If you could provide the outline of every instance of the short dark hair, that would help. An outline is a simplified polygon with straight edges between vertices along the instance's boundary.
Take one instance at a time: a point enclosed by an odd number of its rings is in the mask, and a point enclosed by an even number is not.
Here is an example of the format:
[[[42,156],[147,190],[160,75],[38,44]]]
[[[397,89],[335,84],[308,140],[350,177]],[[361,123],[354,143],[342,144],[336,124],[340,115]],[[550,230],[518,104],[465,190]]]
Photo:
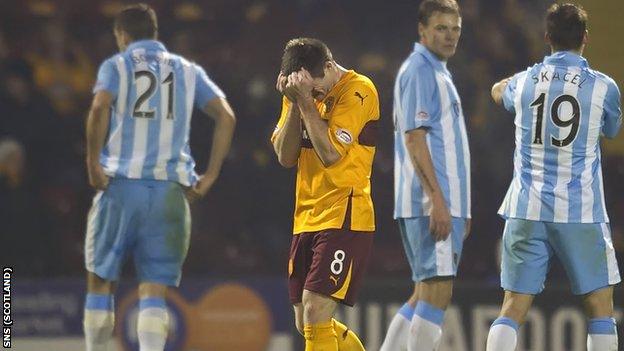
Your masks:
[[[548,9],[546,19],[546,32],[550,39],[551,44],[556,51],[567,50],[577,50],[582,46],[584,36],[586,31],[588,18],[587,13],[581,6],[569,3],[559,4],[555,3]]]
[[[282,74],[287,75],[298,71],[302,68],[308,70],[313,77],[324,77],[324,67],[326,62],[333,60],[331,52],[325,43],[320,40],[312,38],[298,38],[289,40],[286,44],[281,64],[281,70]]]
[[[122,9],[115,18],[114,23],[114,29],[126,32],[133,40],[150,39],[157,39],[158,29],[157,17],[153,8],[148,5],[143,3],[130,5]]]
[[[447,14],[456,14],[461,17],[459,6],[455,0],[424,0],[419,7],[417,18],[417,22],[420,24],[427,25],[430,18],[434,12],[439,12]]]

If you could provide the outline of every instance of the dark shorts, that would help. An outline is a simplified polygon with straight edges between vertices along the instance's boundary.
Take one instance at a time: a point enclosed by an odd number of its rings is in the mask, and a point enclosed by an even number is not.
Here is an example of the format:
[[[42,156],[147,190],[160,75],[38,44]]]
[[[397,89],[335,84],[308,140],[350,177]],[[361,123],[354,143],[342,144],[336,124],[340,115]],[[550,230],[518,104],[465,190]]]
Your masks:
[[[288,263],[288,280],[290,301],[294,304],[301,303],[303,290],[308,290],[334,299],[348,306],[353,306],[367,267],[372,248],[373,238],[373,232],[356,232],[346,229],[330,229],[317,232],[302,233],[293,236]]]

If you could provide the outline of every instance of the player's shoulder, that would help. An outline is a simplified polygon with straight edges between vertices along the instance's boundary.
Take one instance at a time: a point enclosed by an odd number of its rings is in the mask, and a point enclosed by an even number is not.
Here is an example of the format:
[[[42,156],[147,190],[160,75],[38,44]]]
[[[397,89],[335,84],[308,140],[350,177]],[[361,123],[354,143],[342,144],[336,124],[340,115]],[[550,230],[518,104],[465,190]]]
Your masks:
[[[619,91],[618,85],[614,79],[608,75],[599,71],[589,68],[587,71],[598,81],[599,81],[607,85],[607,87],[616,89]]]
[[[546,65],[542,62],[539,62],[527,67],[523,70],[520,71],[515,74],[514,74],[513,78],[518,79],[524,77],[530,76],[532,77],[538,75],[544,69]]]
[[[119,62],[123,62],[124,58],[123,53],[117,53],[115,54],[110,56],[104,59],[101,63],[100,67],[107,66],[111,66],[116,67],[118,63]]]
[[[372,80],[368,77],[353,70],[353,77],[349,81],[345,87],[347,91],[358,90],[362,90],[373,93],[376,97],[378,95],[377,90]]]

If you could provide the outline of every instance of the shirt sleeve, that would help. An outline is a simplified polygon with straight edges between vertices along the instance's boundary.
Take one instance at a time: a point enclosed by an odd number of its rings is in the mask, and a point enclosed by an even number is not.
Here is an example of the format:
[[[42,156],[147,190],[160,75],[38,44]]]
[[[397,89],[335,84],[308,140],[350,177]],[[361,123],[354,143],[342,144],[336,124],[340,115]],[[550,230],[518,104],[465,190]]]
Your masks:
[[[400,107],[403,112],[397,115],[399,119],[397,122],[404,132],[419,128],[429,128],[439,120],[440,116],[440,102],[434,70],[430,67],[426,65],[421,65],[410,72],[406,72],[400,79]]]
[[[208,102],[217,97],[221,98],[225,98],[226,96],[222,90],[210,79],[203,68],[195,64],[196,74],[195,99],[195,106],[201,109],[205,107]]]
[[[347,89],[345,93],[338,98],[335,106],[330,108],[328,121],[329,127],[328,131],[330,141],[337,150],[342,156],[346,155],[354,144],[360,144],[360,134],[367,123],[379,119],[379,102],[377,93],[375,88],[363,83],[358,83]]]
[[[92,90],[94,94],[100,91],[106,91],[110,93],[115,97],[116,97],[118,93],[119,83],[119,73],[115,64],[114,63],[113,59],[108,59],[101,64],[98,71],[97,78],[96,82]]]
[[[617,85],[615,82],[611,81],[608,87],[604,102],[603,113],[603,119],[602,134],[608,138],[614,138],[618,133],[622,125],[621,100],[621,96]]]
[[[514,104],[515,98],[518,79],[519,74],[515,74],[508,83],[503,92],[502,101],[503,99],[503,104],[506,110],[512,113],[515,113],[515,102]]]
[[[282,97],[282,106],[279,119],[270,139],[272,143],[273,143],[278,133],[285,123],[286,119],[287,112],[290,105],[290,101],[285,97]]]

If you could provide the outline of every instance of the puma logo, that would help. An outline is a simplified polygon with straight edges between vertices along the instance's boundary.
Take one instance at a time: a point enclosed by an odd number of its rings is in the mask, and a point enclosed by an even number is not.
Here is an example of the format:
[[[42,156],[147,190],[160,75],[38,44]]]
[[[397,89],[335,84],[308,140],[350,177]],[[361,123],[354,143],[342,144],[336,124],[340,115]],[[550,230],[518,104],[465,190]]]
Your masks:
[[[332,280],[333,281],[335,286],[339,285],[338,284],[338,282],[339,278],[329,275],[331,276],[329,277],[331,281]]]
[[[363,103],[364,99],[368,97],[368,95],[364,96],[363,96],[358,92],[356,92],[353,94],[361,100],[361,105],[363,105]]]

